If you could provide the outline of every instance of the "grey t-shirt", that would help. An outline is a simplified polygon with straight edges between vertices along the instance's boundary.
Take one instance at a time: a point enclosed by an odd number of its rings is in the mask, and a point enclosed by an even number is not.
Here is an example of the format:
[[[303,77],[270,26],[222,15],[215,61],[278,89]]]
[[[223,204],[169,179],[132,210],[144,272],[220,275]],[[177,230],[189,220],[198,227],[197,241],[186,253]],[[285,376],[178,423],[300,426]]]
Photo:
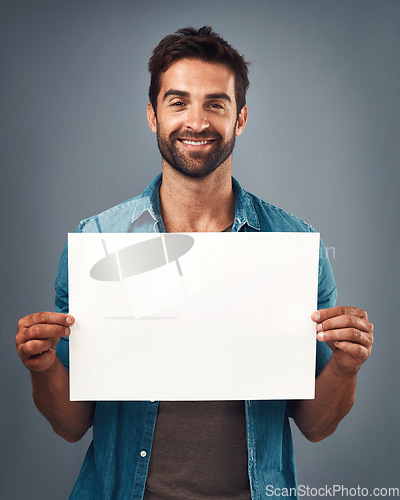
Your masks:
[[[173,500],[251,500],[248,475],[248,467],[244,407],[244,401],[191,401],[189,402],[160,402],[158,412],[146,486],[144,500],[168,499]]]

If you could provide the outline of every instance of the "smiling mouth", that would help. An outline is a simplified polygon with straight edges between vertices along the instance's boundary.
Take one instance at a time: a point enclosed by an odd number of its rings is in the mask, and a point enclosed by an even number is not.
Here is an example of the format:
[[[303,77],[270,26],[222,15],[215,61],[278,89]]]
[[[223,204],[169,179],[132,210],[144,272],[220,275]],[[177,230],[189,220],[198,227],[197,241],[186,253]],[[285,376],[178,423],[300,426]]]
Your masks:
[[[214,142],[215,141],[214,139],[197,141],[194,140],[178,139],[181,143],[194,146],[200,146],[210,144]]]

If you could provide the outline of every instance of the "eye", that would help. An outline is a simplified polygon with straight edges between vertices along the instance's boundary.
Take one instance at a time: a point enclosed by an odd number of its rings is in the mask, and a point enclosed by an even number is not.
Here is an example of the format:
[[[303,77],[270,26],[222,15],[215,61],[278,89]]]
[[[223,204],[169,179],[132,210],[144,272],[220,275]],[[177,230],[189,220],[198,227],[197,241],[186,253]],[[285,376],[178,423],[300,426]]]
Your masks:
[[[186,105],[183,102],[179,101],[175,101],[171,103],[171,106],[176,107],[180,107]]]
[[[223,109],[223,106],[217,103],[211,103],[210,106],[211,108],[218,109]]]

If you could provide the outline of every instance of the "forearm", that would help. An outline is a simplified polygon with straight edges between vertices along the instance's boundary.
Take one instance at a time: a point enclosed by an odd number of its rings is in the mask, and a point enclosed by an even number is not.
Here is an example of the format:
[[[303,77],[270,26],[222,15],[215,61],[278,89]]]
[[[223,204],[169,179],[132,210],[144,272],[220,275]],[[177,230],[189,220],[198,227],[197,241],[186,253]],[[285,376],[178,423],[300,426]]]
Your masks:
[[[72,401],[69,400],[69,376],[68,371],[57,355],[55,362],[48,370],[41,372],[31,372],[32,388],[34,402],[41,413],[45,416],[52,426],[55,432],[68,441],[72,442],[77,441],[81,438],[92,424],[94,407],[94,403],[90,402]]]
[[[323,439],[333,433],[342,419],[350,410],[353,406],[356,386],[357,373],[342,373],[335,365],[335,361],[332,357],[316,380],[315,399],[299,401],[296,405],[294,413],[294,419],[301,432],[311,441],[315,442]]]

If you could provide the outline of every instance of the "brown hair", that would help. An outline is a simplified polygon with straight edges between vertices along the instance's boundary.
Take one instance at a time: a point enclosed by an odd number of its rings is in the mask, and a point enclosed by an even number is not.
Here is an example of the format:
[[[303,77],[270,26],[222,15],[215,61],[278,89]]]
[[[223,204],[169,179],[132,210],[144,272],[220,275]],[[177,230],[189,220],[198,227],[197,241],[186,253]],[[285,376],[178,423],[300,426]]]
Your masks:
[[[246,93],[249,86],[248,69],[249,63],[217,33],[213,32],[211,26],[205,26],[199,29],[191,27],[183,28],[178,30],[173,34],[163,38],[154,50],[148,64],[148,68],[151,75],[149,91],[149,99],[155,112],[157,111],[157,98],[160,91],[162,73],[166,71],[175,62],[184,58],[193,58],[202,60],[208,62],[216,62],[221,63],[227,66],[233,71],[235,78],[235,95],[237,107],[237,117],[242,108],[246,103]]]

